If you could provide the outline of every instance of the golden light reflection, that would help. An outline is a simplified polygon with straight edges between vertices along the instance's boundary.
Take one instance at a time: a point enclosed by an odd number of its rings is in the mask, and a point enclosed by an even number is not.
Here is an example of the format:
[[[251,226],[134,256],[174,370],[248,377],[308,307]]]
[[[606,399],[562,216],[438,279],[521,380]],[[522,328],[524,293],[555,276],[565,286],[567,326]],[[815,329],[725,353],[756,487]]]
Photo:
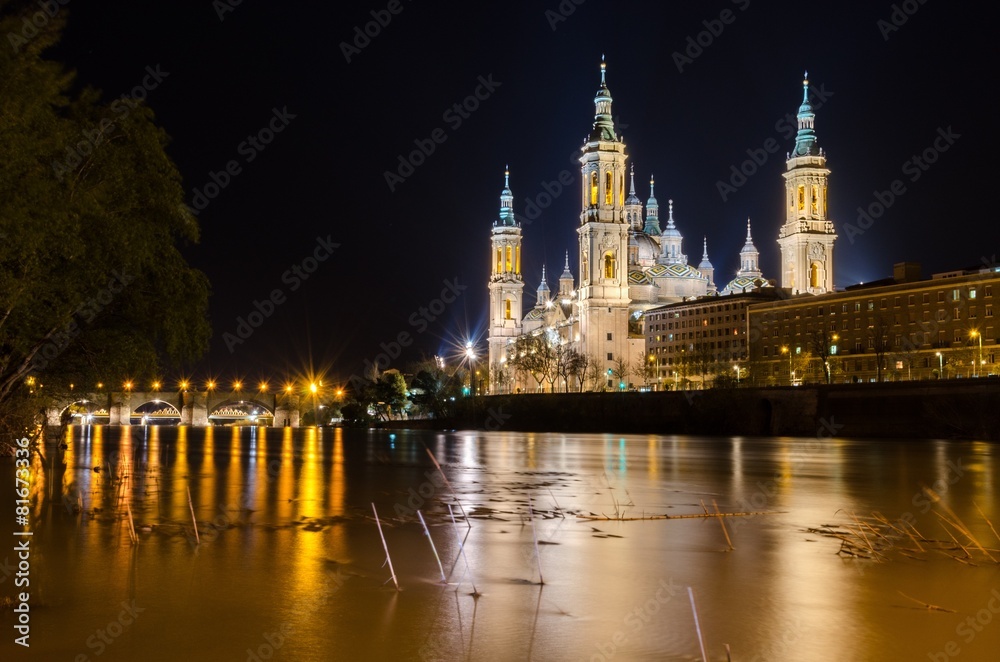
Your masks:
[[[652,479],[658,479],[659,475],[659,456],[660,452],[658,440],[657,436],[649,436],[647,439],[647,468],[648,476]]]

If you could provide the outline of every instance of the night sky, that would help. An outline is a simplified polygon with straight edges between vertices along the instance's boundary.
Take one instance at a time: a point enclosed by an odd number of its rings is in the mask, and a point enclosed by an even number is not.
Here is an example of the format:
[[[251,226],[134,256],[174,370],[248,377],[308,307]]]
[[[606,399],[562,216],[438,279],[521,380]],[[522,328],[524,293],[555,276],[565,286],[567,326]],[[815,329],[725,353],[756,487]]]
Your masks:
[[[942,2],[476,3],[366,2],[347,9],[330,3],[228,2],[71,2],[63,44],[52,55],[78,72],[79,80],[102,89],[108,100],[128,94],[152,68],[167,74],[147,96],[160,124],[172,138],[169,150],[184,178],[189,204],[202,207],[200,243],[184,250],[192,264],[209,274],[213,333],[210,356],[188,370],[193,377],[260,377],[303,373],[312,368],[337,382],[360,370],[403,331],[415,340],[390,366],[402,368],[422,355],[453,352],[468,336],[485,349],[490,224],[497,216],[504,166],[509,163],[516,212],[526,219],[528,201],[546,202],[543,183],[571,177],[571,184],[523,228],[526,307],[532,305],[544,261],[554,288],[568,249],[575,274],[576,228],[579,222],[579,165],[572,159],[592,125],[602,53],[619,131],[636,166],[637,194],[645,202],[651,173],[665,222],[667,199],[673,199],[685,250],[695,266],[706,234],[717,282],[726,283],[736,268],[749,216],[766,277],[778,277],[777,230],[783,221],[784,156],[794,143],[785,117],[798,111],[805,68],[816,91],[818,144],[828,152],[831,215],[840,236],[835,249],[836,286],[890,276],[893,262],[912,260],[924,264],[924,275],[978,264],[997,252],[994,168],[996,31],[982,13]],[[719,182],[730,182],[732,171],[773,138],[781,148],[723,200]],[[275,289],[281,302],[245,342],[225,342]],[[905,190],[866,231],[858,225],[858,208],[873,204],[897,179]],[[437,137],[433,152],[391,191],[385,171],[399,172],[399,159]],[[230,161],[236,174],[207,203],[197,198]],[[459,292],[438,317],[419,319],[449,285]],[[948,147],[924,170],[909,161],[935,144]],[[248,140],[271,123],[280,130],[267,145]],[[357,39],[356,27],[376,32],[372,11],[387,23],[375,35]],[[480,95],[462,115],[453,106]]]

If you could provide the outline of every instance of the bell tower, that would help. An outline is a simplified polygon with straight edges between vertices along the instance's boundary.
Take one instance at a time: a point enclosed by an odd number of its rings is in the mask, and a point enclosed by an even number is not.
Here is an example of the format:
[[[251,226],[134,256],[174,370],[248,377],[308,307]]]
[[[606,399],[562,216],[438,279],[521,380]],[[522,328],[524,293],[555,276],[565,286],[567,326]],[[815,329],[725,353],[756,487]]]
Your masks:
[[[817,147],[814,123],[815,115],[809,101],[809,83],[807,71],[803,83],[803,100],[798,112],[798,131],[794,148],[786,160],[786,172],[782,174],[786,183],[786,221],[780,229],[778,241],[781,252],[781,287],[790,289],[795,293],[821,294],[834,291],[833,268],[833,246],[837,237],[833,222],[827,218],[828,178],[830,172],[826,166],[825,151]]]
[[[602,58],[600,87],[595,98],[595,116],[593,128],[583,147],[580,159],[582,177],[581,224],[578,230],[580,253],[580,305],[581,351],[593,359],[605,374],[616,359],[628,360],[628,321],[629,309],[628,258],[629,222],[624,213],[626,165],[625,145],[616,134],[612,116],[612,96],[606,84],[606,64]]]
[[[500,210],[499,219],[493,222],[491,234],[491,274],[488,287],[490,293],[489,362],[490,370],[506,360],[506,347],[509,341],[522,334],[523,279],[521,275],[521,229],[514,216],[512,192],[509,187],[509,168],[505,172],[505,184],[500,197]]]

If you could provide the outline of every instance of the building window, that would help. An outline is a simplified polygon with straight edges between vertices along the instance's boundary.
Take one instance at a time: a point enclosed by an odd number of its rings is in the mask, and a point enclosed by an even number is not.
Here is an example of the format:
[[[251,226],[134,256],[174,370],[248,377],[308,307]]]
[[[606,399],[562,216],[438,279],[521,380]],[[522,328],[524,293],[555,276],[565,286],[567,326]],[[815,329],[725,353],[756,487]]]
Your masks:
[[[612,361],[613,359],[613,353],[609,352],[608,354],[607,352],[607,360]]]
[[[508,245],[506,248],[506,252],[505,271],[507,272],[511,272],[513,267],[512,254],[512,247]]]
[[[924,292],[922,296],[922,303],[925,304],[929,304],[930,297],[929,293]]]
[[[989,318],[993,316],[993,310],[992,305],[987,305],[985,308],[985,317]]]
[[[973,287],[969,289],[969,293],[968,298],[971,299],[976,299],[976,295],[977,293],[976,289]]]
[[[612,341],[612,333],[609,332],[605,335],[607,335],[607,339],[608,341]]]
[[[945,292],[943,291],[939,291],[938,294],[938,302],[940,303],[945,301]]]
[[[591,189],[590,202],[591,206],[596,206],[598,202],[598,175],[595,170],[591,175]]]
[[[798,188],[798,211],[805,211],[805,188],[802,184]]]
[[[608,251],[604,256],[604,279],[614,279],[615,277],[616,269],[615,258],[612,252]]]
[[[515,273],[520,275],[520,246],[515,247]]]
[[[511,301],[509,298],[505,300],[505,319],[512,319],[511,308]]]
[[[609,206],[613,205],[613,175],[611,171],[607,171],[606,175],[605,184],[605,204]]]
[[[811,210],[813,215],[818,215],[818,185],[812,185],[811,190],[812,197],[811,202]]]
[[[992,287],[991,285],[987,285],[985,286],[984,287],[984,296],[987,297],[992,297]]]

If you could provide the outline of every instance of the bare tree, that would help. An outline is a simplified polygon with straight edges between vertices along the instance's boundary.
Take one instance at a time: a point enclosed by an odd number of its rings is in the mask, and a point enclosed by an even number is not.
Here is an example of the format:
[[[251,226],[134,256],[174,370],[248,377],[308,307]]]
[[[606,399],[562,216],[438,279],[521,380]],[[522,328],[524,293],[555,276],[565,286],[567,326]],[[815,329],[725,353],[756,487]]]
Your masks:
[[[627,358],[615,355],[612,361],[612,376],[619,382],[619,389],[622,389],[627,382],[628,377],[631,371],[628,363]]]
[[[516,368],[528,374],[535,379],[540,391],[542,381],[548,379],[554,363],[554,352],[547,339],[542,335],[527,335],[519,337],[513,345],[508,362]]]
[[[655,380],[657,373],[656,357],[650,353],[647,357],[640,356],[636,358],[632,367],[632,374],[638,379],[642,381],[644,385],[648,387],[651,381]]]
[[[868,330],[869,346],[874,352],[876,360],[876,381],[880,382],[884,381],[884,377],[886,356],[891,348],[890,334],[892,329],[891,324],[885,316],[879,315],[869,325]]]

